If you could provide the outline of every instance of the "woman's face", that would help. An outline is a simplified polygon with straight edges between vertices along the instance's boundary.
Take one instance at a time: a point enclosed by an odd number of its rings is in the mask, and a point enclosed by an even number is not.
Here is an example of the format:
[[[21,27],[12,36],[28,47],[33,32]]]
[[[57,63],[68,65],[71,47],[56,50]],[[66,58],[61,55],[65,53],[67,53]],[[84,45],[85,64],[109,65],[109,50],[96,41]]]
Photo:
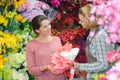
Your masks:
[[[44,19],[41,23],[41,25],[39,29],[39,30],[36,31],[40,34],[38,35],[47,36],[51,35],[51,25],[49,20],[47,18],[45,21]]]
[[[88,24],[90,23],[87,23],[88,21],[87,17],[86,19],[84,15],[80,14],[78,14],[79,19],[80,21],[79,22],[82,26],[83,28],[88,29]]]

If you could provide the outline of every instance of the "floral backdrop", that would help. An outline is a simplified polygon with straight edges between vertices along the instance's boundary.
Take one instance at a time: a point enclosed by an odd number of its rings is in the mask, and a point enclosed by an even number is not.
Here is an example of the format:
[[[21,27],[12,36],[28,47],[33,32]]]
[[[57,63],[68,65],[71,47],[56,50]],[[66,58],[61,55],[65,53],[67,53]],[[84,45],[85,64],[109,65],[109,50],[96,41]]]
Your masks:
[[[73,43],[73,47],[77,47],[80,48],[79,54],[78,55],[75,60],[76,61],[80,63],[84,63],[87,62],[85,55],[86,38],[88,34],[89,31],[86,30],[82,28],[80,24],[78,24],[78,8],[83,6],[89,3],[93,3],[95,6],[92,10],[93,16],[91,16],[91,20],[95,19],[94,18],[94,14],[101,15],[104,16],[102,15],[106,14],[104,20],[100,18],[98,22],[101,26],[102,25],[108,26],[104,28],[111,34],[111,37],[107,38],[106,39],[107,42],[112,43],[110,42],[119,43],[120,38],[115,36],[119,36],[119,22],[119,18],[115,16],[117,13],[118,17],[120,13],[119,11],[120,7],[119,5],[120,1],[116,0],[107,0],[109,2],[103,2],[106,1],[106,0],[94,0],[94,2],[90,0],[86,1],[87,0],[0,0],[0,80],[34,80],[34,76],[33,76],[28,73],[26,61],[26,56],[25,47],[27,42],[31,40],[36,36],[32,30],[31,27],[30,22],[34,16],[39,15],[39,14],[48,16],[48,17],[52,22],[52,34],[55,35],[59,36],[61,38],[63,45],[67,42]],[[110,62],[115,62],[116,64],[107,74],[106,76],[101,74],[102,75],[96,75],[95,78],[96,80],[99,78],[104,77],[104,79],[109,77],[109,75],[114,74],[115,78],[117,73],[119,73],[120,75],[120,70],[118,69],[119,65],[120,57],[120,50],[116,51],[110,51],[106,57],[107,60]],[[108,14],[103,11],[102,9],[113,10],[111,13]],[[101,10],[104,12],[103,14],[98,14],[100,13],[99,11]],[[69,72],[66,72],[66,74],[69,78]],[[108,21],[112,22],[114,23],[109,24],[108,25]],[[108,55],[111,58],[107,58]],[[108,80],[113,80],[111,79],[105,79]],[[109,5],[104,5],[107,3]],[[114,5],[118,5],[117,7]],[[111,26],[115,26],[114,28]],[[113,21],[116,20],[117,22]],[[112,60],[109,60],[107,59],[111,59]]]

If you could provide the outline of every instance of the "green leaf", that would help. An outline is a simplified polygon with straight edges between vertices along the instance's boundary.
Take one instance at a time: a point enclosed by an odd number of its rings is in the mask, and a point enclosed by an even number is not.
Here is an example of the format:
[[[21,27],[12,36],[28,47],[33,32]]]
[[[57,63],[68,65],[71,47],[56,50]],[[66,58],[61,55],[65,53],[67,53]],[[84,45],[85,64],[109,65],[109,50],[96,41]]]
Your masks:
[[[4,70],[0,69],[0,80],[2,80],[2,75],[3,71]]]
[[[4,30],[3,26],[0,25],[0,30],[3,31]]]
[[[4,80],[12,80],[12,73],[11,69],[8,69],[4,70]]]

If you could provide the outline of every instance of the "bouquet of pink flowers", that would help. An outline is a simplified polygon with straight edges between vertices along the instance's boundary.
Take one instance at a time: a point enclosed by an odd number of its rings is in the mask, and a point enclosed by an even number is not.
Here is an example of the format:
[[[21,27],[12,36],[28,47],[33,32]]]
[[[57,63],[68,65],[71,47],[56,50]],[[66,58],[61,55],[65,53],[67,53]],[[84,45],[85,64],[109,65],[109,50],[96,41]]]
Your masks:
[[[52,56],[52,62],[51,60],[52,65],[52,69],[58,73],[62,73],[67,70],[70,69],[71,69],[71,73],[74,74],[74,70],[72,69],[73,65],[73,62],[77,55],[79,51],[79,48],[72,48],[72,44],[67,43],[63,46],[58,47],[56,51]]]

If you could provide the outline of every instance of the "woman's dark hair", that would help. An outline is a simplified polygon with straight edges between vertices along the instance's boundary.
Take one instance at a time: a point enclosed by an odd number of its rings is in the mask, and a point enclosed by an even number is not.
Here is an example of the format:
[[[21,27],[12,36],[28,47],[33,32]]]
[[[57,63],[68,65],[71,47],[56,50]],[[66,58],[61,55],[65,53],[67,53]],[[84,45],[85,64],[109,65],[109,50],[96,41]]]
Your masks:
[[[37,35],[38,33],[34,30],[36,30],[40,28],[41,24],[42,21],[48,19],[46,16],[42,15],[38,15],[36,16],[32,19],[31,24],[33,30]]]

